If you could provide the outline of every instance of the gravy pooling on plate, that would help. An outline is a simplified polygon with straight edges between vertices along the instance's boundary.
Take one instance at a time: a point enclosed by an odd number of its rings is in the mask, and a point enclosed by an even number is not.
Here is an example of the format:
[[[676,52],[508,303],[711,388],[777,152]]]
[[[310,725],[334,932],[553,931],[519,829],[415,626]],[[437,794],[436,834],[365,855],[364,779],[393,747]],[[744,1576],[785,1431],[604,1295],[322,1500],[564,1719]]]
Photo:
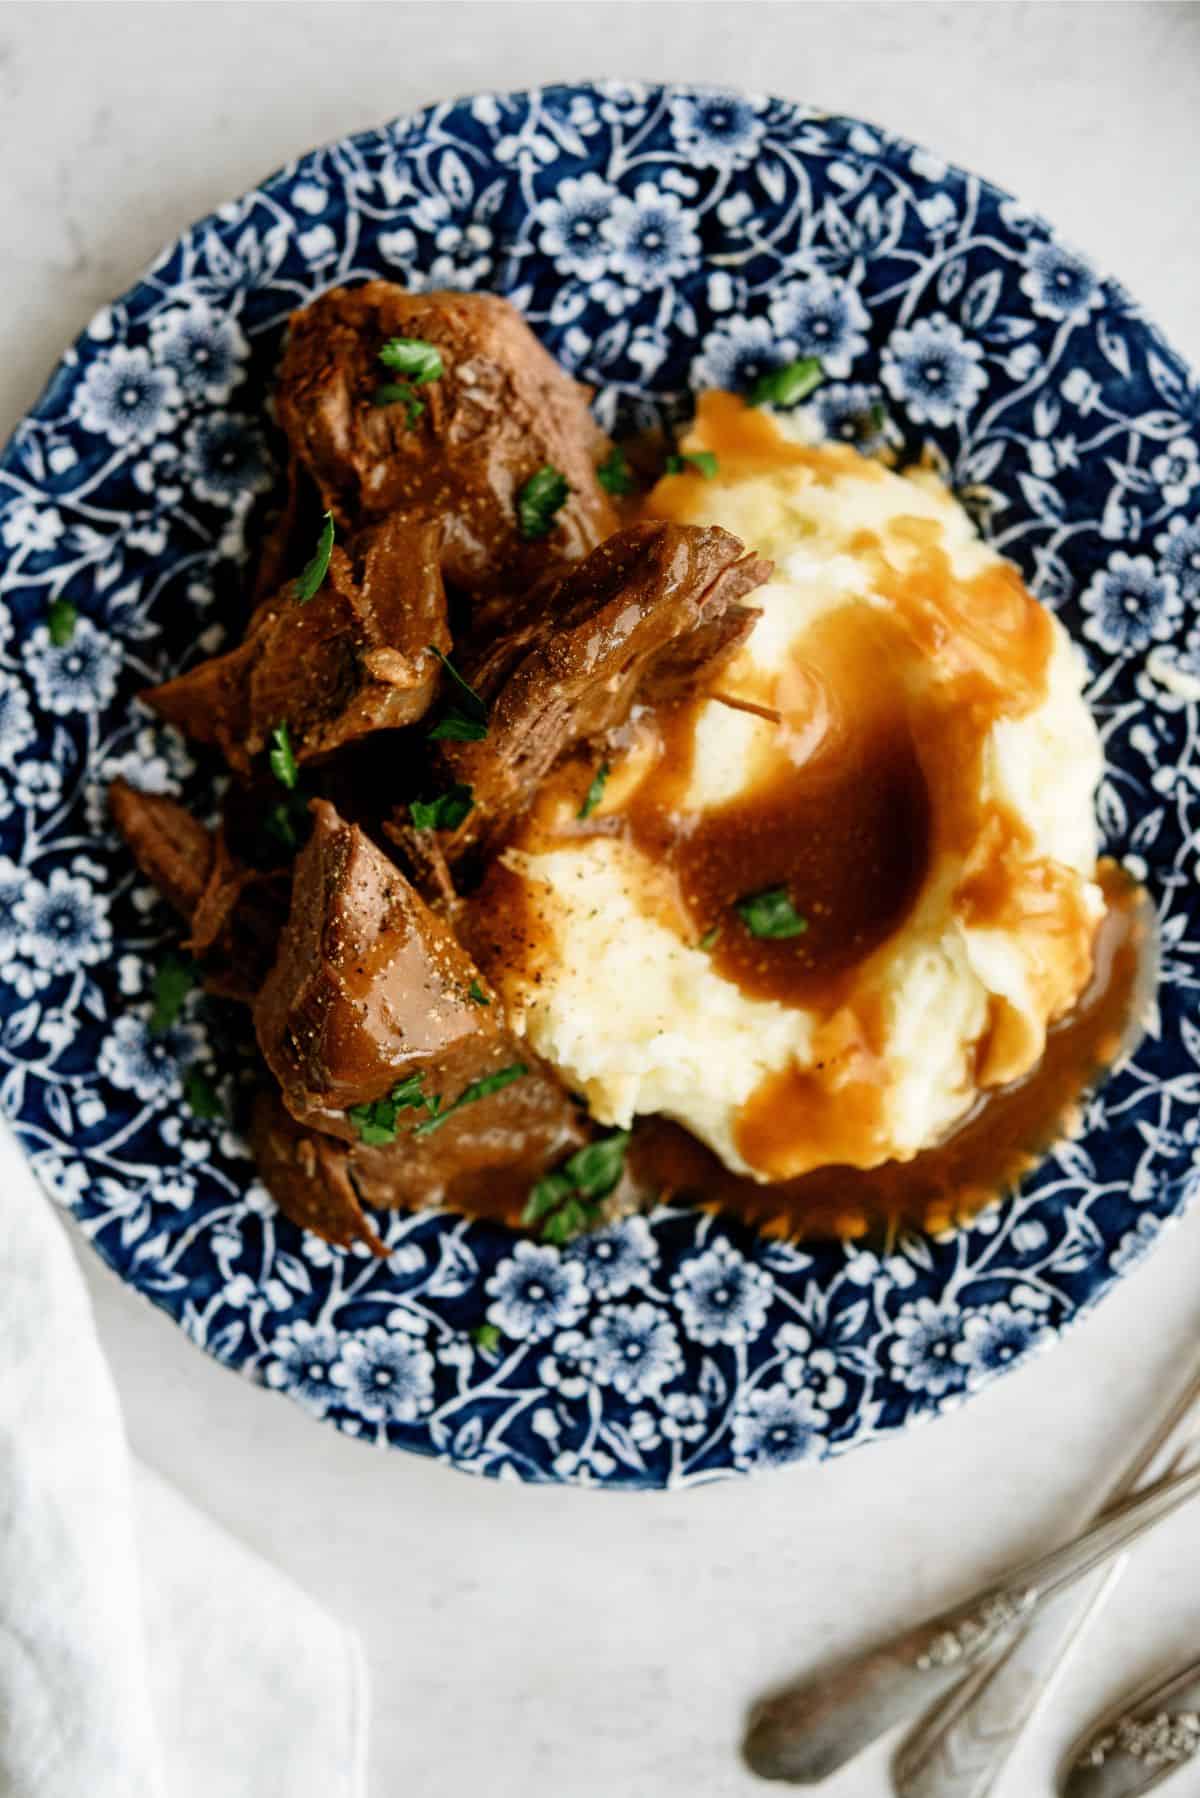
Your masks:
[[[878,1218],[941,1224],[1011,1183],[1052,1139],[1120,1037],[1137,913],[1120,883],[1095,884],[1093,827],[1078,816],[1098,763],[1067,640],[1010,569],[913,487],[897,515],[894,475],[844,447],[803,443],[733,395],[702,395],[683,461],[620,521],[612,499],[630,480],[573,386],[507,305],[491,296],[420,294],[377,283],[325,295],[294,319],[277,398],[290,456],[288,502],[268,541],[245,642],[146,695],[163,716],[223,753],[235,779],[213,832],[171,802],[118,785],[113,812],[140,863],[186,919],[207,984],[250,1005],[265,1072],[252,1130],[263,1175],[285,1213],[333,1240],[384,1248],[362,1207],[435,1203],[538,1225],[554,1241],[664,1191],[726,1206],[771,1230],[860,1232]],[[568,1027],[643,1054],[634,1021],[643,987],[549,901],[541,869],[574,856],[583,909],[632,941],[646,922],[658,962],[701,996],[703,1027],[770,1042],[734,1061],[716,1124],[676,1102],[633,1104],[540,1022],[539,1003],[575,972],[611,976],[600,1016],[576,1003]],[[813,537],[851,501],[868,514],[841,534],[832,600],[789,620],[765,548],[751,503],[734,534],[698,501],[716,470],[725,497],[796,482],[819,511],[796,527]],[[909,1091],[898,1082],[895,958],[911,941],[942,968],[954,1030]],[[1077,750],[1059,816],[1022,791],[1022,761]],[[962,926],[954,953],[927,941],[932,906]],[[672,1053],[686,1087],[689,1030],[679,1028]]]
[[[652,1189],[721,1206],[770,1234],[796,1236],[832,1234],[851,1238],[904,1226],[940,1232],[965,1223],[982,1207],[1012,1190],[1056,1141],[1074,1132],[1088,1093],[1124,1050],[1148,999],[1154,976],[1154,920],[1144,892],[1112,862],[1100,867],[1108,907],[1095,936],[1093,974],[1076,1006],[1049,1029],[1044,1057],[1024,1078],[984,1092],[970,1114],[939,1143],[906,1162],[889,1161],[871,1170],[832,1164],[788,1182],[764,1185],[729,1173],[710,1152],[679,1127],[655,1120],[634,1132],[633,1164],[638,1178]],[[790,1094],[764,1094],[760,1127],[769,1132]]]

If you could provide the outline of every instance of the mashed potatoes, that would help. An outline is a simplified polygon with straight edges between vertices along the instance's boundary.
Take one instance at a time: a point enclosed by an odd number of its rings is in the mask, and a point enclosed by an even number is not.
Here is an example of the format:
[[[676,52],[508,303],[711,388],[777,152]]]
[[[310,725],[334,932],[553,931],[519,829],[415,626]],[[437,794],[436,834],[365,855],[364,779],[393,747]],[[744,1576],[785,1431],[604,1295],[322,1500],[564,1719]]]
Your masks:
[[[762,614],[744,646],[710,686],[780,715],[778,723],[705,696],[668,719],[635,718],[627,748],[614,756],[599,807],[578,823],[580,769],[563,776],[504,860],[539,928],[490,969],[512,1017],[605,1123],[628,1125],[637,1114],[662,1113],[685,1125],[736,1171],[778,1180],[830,1162],[864,1166],[911,1157],[945,1133],[987,1087],[1019,1076],[1040,1058],[1048,1022],[1069,1008],[1086,982],[1102,897],[1093,879],[1097,852],[1092,797],[1102,767],[1099,738],[1082,698],[1083,660],[1059,625],[1024,592],[1013,570],[981,542],[958,503],[932,479],[895,474],[841,446],[801,447],[768,417],[720,394],[703,399],[689,447],[718,455],[716,478],[690,473],[663,479],[649,501],[654,515],[725,526],[776,563],[775,576],[751,598]],[[719,907],[687,863],[657,856],[645,829],[623,827],[636,816],[667,817],[688,854],[714,819],[727,830],[768,791],[796,792],[798,808],[746,837],[743,893],[776,886],[790,834],[799,861],[789,885],[805,924],[792,940],[755,943],[732,890]],[[885,777],[906,757],[916,772],[912,818],[900,820]],[[872,905],[920,846],[920,867],[872,935]],[[865,922],[839,937],[837,924],[861,905]]]

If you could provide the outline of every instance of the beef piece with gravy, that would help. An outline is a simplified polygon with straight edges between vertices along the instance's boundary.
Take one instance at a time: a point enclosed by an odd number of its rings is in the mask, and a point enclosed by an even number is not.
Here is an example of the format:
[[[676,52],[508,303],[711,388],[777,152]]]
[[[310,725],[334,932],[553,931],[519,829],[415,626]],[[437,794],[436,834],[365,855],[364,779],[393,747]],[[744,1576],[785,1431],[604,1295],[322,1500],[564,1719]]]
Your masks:
[[[179,803],[165,795],[139,790],[121,777],[109,786],[110,814],[142,873],[148,878],[180,916],[190,923],[204,892],[214,860],[214,834]]]
[[[230,854],[222,831],[210,831],[177,802],[164,795],[142,792],[120,778],[109,789],[110,812],[139,867],[192,929],[185,945],[202,963],[206,987],[226,997],[251,1002],[272,964],[287,911],[289,874],[251,870]]]
[[[445,594],[438,561],[439,525],[393,517],[358,535],[347,550],[334,544],[325,581],[309,602],[297,602],[291,580],[257,610],[244,643],[143,694],[149,705],[194,740],[219,746],[233,770],[246,775],[280,723],[285,723],[297,762],[319,759],[376,731],[403,727],[418,721],[434,702],[441,668],[431,648],[450,649]]]
[[[634,701],[670,698],[704,671],[713,673],[746,636],[757,614],[740,602],[771,573],[771,563],[745,552],[740,540],[721,528],[646,522],[617,533],[562,577],[546,598],[539,627],[526,629],[523,653],[513,662],[491,649],[467,669],[469,677],[482,684],[489,707],[488,734],[481,742],[440,744],[443,780],[471,786],[474,808],[445,844],[452,861],[469,850],[496,847],[531,803],[540,783],[564,752],[623,723]]]
[[[349,1171],[350,1155],[345,1145],[301,1126],[286,1109],[277,1090],[263,1090],[257,1097],[251,1118],[250,1138],[260,1176],[285,1217],[340,1247],[362,1239],[377,1255],[386,1255],[387,1249],[364,1214]]]
[[[443,565],[448,581],[465,594],[501,593],[544,568],[547,556],[573,560],[586,554],[617,526],[616,515],[594,472],[606,443],[587,410],[586,393],[563,372],[508,303],[490,294],[443,292],[411,294],[387,282],[374,281],[358,288],[333,290],[294,315],[278,381],[278,414],[293,456],[308,474],[342,532],[394,512],[443,521]],[[424,410],[413,420],[405,403],[375,404],[381,388],[404,382],[378,360],[381,348],[395,336],[432,343],[441,354],[444,373],[412,390]],[[544,541],[528,543],[519,532],[517,501],[522,487],[547,464],[560,471],[570,492]]]
[[[446,924],[431,911],[396,866],[358,827],[345,824],[327,801],[313,802],[313,832],[296,865],[291,913],[273,969],[256,1002],[255,1019],[260,1049],[297,1121],[357,1144],[362,1132],[349,1110],[386,1099],[399,1085],[415,1082],[421,1098],[395,1114],[398,1147],[390,1186],[408,1198],[438,1195],[461,1166],[475,1170],[518,1163],[535,1174],[582,1139],[577,1109],[554,1076],[507,1030],[498,1002]],[[499,1090],[471,1100],[428,1132],[416,1127],[432,1122],[435,1101],[445,1113],[475,1085],[518,1065],[526,1071]]]

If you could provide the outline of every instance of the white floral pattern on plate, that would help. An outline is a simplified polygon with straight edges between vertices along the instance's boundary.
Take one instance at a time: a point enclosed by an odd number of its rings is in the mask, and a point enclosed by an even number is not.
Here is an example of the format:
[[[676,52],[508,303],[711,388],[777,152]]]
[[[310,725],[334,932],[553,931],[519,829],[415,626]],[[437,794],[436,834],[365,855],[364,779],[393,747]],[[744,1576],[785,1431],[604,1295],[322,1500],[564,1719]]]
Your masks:
[[[123,1278],[161,1305],[206,1349],[347,1430],[496,1476],[634,1486],[676,1485],[846,1450],[947,1406],[1048,1343],[1142,1256],[1195,1188],[1200,1157],[1200,712],[1200,409],[1191,376],[1132,302],[1018,203],[927,152],[869,126],[764,97],[603,82],[453,102],[304,156],[170,245],[144,281],[93,319],[0,460],[0,765],[18,775],[0,783],[0,1096],[44,1182]],[[1107,843],[1147,879],[1159,902],[1166,970],[1157,1010],[1136,1061],[1089,1104],[1083,1136],[1052,1155],[1019,1196],[946,1237],[794,1247],[671,1204],[560,1251],[445,1214],[386,1216],[387,1262],[304,1235],[277,1215],[232,1124],[197,1120],[182,1103],[185,1077],[202,1072],[232,1105],[248,1074],[232,1012],[193,993],[165,1036],[150,1030],[152,973],[175,929],[108,827],[102,788],[117,773],[209,805],[212,773],[132,704],[138,688],[222,644],[243,617],[242,573],[275,453],[261,421],[287,314],[329,284],[381,274],[422,286],[491,287],[508,295],[565,365],[593,386],[602,423],[632,428],[679,417],[698,384],[743,385],[789,356],[820,354],[831,377],[810,403],[828,433],[872,448],[883,440],[938,467],[1086,648],[1109,767],[1099,803]],[[79,617],[67,643],[48,630],[54,600]]]

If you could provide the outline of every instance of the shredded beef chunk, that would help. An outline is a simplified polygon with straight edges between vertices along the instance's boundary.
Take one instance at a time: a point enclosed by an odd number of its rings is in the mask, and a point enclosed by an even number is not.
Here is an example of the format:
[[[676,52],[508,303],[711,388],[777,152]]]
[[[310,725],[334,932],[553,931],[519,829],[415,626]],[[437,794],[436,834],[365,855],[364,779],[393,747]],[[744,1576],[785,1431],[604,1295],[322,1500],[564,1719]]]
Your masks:
[[[110,786],[110,810],[139,867],[192,928],[185,945],[202,961],[206,987],[224,996],[251,1002],[271,967],[287,912],[289,878],[286,873],[262,873],[244,866],[230,854],[222,831],[211,832],[177,802],[163,795],[141,792],[119,779]]]
[[[383,824],[383,832],[396,847],[403,870],[431,909],[456,930],[463,913],[463,902],[455,887],[446,856],[436,833],[427,829],[417,829],[400,814]]]
[[[289,908],[290,880],[289,870],[264,872],[246,866],[231,854],[222,828],[215,835],[213,863],[208,881],[193,915],[190,935],[185,945],[202,963],[207,988],[224,996],[251,1004],[272,966]]]
[[[375,281],[358,288],[334,290],[294,315],[278,381],[278,415],[292,451],[343,531],[393,512],[444,519],[443,566],[448,580],[465,594],[493,593],[537,572],[549,555],[572,560],[584,555],[616,527],[616,515],[594,472],[605,443],[587,409],[585,393],[559,368],[512,307],[495,295],[466,293],[409,294],[396,285]],[[441,355],[442,376],[409,388],[420,415],[405,398],[378,405],[381,389],[407,385],[378,358],[388,340],[402,337],[432,344]],[[532,543],[520,532],[518,498],[526,483],[547,465],[560,472],[569,491],[543,539]]]
[[[256,627],[253,621],[249,636],[236,649],[202,662],[186,673],[141,693],[142,699],[193,741],[219,746],[234,767],[247,772],[251,760],[245,744],[249,735],[249,681],[259,652]]]
[[[140,791],[122,778],[110,784],[109,803],[112,817],[140,869],[180,915],[190,923],[207,885],[215,854],[213,834],[176,801],[164,795]]]
[[[293,1222],[342,1247],[361,1239],[378,1255],[386,1255],[387,1249],[363,1212],[349,1172],[349,1154],[344,1145],[301,1127],[286,1109],[276,1091],[263,1091],[256,1099],[249,1132],[260,1175],[283,1214]]]
[[[473,1169],[516,1163],[537,1173],[581,1137],[576,1108],[554,1077],[506,1030],[497,1001],[448,927],[429,909],[394,864],[355,826],[346,825],[328,802],[316,801],[312,835],[296,866],[291,913],[276,963],[254,1007],[259,1044],[291,1113],[300,1121],[366,1148],[397,1147],[390,1169],[381,1176],[397,1202],[442,1195],[463,1164]]]
[[[320,800],[313,804],[313,831],[296,865],[291,912],[274,967],[255,1008],[256,1029],[263,1054],[294,1114],[353,1140],[357,1133],[345,1115],[349,1107],[379,1099],[407,1077],[454,1058],[464,1044],[474,1056],[482,1039],[499,1035],[499,1024],[469,998],[476,970],[445,925],[427,908],[399,870],[356,826],[346,825],[331,805]]]
[[[311,600],[300,605],[289,582],[255,613],[247,638],[237,647],[144,694],[144,698],[191,739],[218,745],[235,771],[244,774],[268,745],[273,730],[284,722],[298,763],[321,758],[380,729],[400,728],[418,721],[433,703],[441,668],[431,648],[450,649],[445,596],[438,560],[440,528],[436,523],[393,517],[358,535],[348,551],[334,545],[325,582]]]
[[[721,528],[646,522],[617,533],[564,576],[546,600],[541,628],[516,662],[504,669],[493,651],[467,671],[482,686],[490,708],[487,737],[475,743],[442,743],[439,756],[445,780],[472,788],[473,808],[446,844],[452,860],[470,849],[497,846],[532,801],[538,785],[565,751],[622,723],[634,701],[664,698],[692,683],[701,667],[711,672],[746,636],[757,614],[739,602],[770,575],[771,563],[745,552],[739,540]]]

